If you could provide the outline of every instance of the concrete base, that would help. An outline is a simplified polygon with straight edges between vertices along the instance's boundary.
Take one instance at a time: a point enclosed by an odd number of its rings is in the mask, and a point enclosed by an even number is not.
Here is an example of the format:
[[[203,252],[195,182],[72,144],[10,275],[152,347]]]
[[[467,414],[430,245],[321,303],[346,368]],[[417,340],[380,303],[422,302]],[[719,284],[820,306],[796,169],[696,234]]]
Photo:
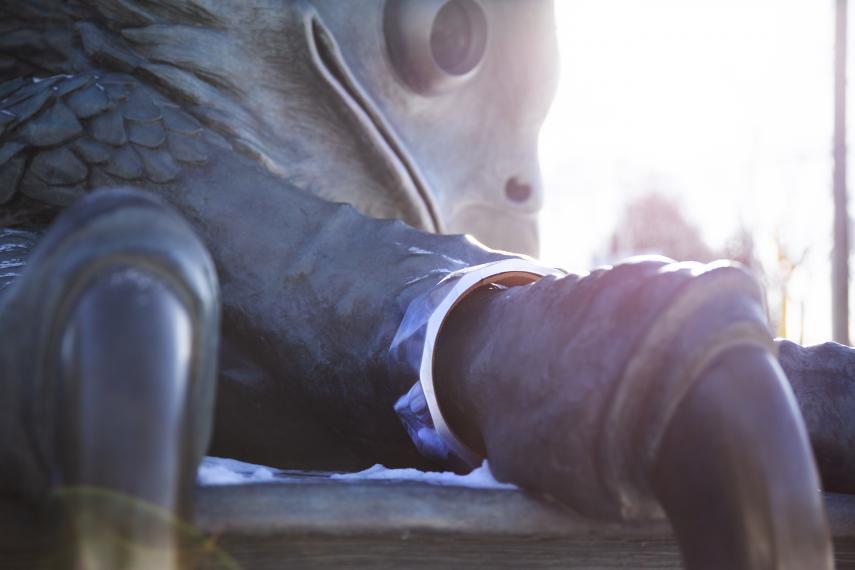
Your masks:
[[[681,568],[679,551],[668,524],[622,525],[596,523],[515,490],[445,487],[416,482],[376,481],[345,481],[303,476],[283,478],[272,483],[198,487],[196,524],[188,528],[191,556],[205,568],[243,568],[255,570],[291,567],[308,568],[344,567],[353,568],[450,567],[530,568],[558,566],[568,568]],[[62,557],[50,532],[39,531],[47,521],[38,521],[21,508],[0,508],[0,534],[4,537],[0,552],[0,565],[4,568],[54,567],[49,560]],[[825,499],[834,536],[837,568],[855,568],[855,495],[826,494]]]

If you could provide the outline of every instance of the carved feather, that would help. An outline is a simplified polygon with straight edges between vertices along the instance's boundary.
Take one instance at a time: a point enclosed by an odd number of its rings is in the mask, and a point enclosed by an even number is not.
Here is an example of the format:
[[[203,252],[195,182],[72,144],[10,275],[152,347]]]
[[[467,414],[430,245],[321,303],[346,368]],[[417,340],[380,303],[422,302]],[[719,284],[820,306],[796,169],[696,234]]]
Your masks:
[[[239,151],[276,176],[286,176],[282,165],[291,152],[271,130],[270,117],[287,116],[290,98],[306,97],[305,92],[277,91],[279,84],[257,63],[267,61],[264,50],[278,52],[275,42],[258,40],[259,35],[240,24],[247,21],[278,22],[274,17],[288,7],[265,6],[267,17],[258,16],[256,5],[215,0],[0,0],[0,205],[15,209],[22,195],[33,201],[62,207],[84,192],[106,184],[126,183],[155,185],[178,182],[187,169],[203,167],[214,145]],[[278,41],[282,35],[261,25],[257,31]],[[274,69],[280,69],[288,53],[278,55]],[[43,169],[48,158],[58,161],[51,171]],[[42,154],[61,148],[68,152]]]
[[[118,74],[81,73],[38,80],[12,80],[0,85],[0,114],[5,120],[0,141],[0,203],[8,203],[19,191],[33,199],[57,206],[65,206],[86,191],[107,183],[134,182],[144,184],[162,184],[176,180],[185,168],[206,163],[209,147],[202,135],[203,128],[194,118],[132,77]]]

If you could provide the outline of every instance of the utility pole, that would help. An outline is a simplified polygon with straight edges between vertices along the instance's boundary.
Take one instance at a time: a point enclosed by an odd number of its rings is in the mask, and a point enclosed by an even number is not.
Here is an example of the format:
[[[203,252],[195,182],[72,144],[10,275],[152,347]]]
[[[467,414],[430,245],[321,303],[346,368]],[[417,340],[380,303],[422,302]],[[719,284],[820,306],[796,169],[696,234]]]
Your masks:
[[[833,341],[849,345],[849,304],[848,300],[849,278],[849,249],[846,168],[847,153],[846,136],[846,101],[847,19],[847,0],[836,0],[835,27],[835,95],[834,144],[833,154],[834,164],[833,178],[834,216],[832,263],[832,313]]]

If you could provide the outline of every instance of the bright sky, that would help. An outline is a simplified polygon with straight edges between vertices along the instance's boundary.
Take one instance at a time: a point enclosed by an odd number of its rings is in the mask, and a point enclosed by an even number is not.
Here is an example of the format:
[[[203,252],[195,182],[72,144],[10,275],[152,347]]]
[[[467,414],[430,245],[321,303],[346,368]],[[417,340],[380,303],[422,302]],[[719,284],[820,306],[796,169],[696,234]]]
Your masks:
[[[805,260],[790,282],[788,336],[799,339],[803,303],[805,343],[830,339],[831,155],[833,108],[833,0],[556,0],[556,16],[562,62],[560,87],[541,136],[541,157],[547,196],[541,222],[543,259],[572,270],[584,270],[600,262],[626,198],[653,188],[675,195],[690,219],[699,226],[709,244],[720,247],[742,222],[754,231],[760,257],[769,275],[770,305],[780,304],[774,232],[794,259],[807,252]],[[850,115],[855,112],[855,90],[850,90]],[[855,24],[849,26],[855,44]]]

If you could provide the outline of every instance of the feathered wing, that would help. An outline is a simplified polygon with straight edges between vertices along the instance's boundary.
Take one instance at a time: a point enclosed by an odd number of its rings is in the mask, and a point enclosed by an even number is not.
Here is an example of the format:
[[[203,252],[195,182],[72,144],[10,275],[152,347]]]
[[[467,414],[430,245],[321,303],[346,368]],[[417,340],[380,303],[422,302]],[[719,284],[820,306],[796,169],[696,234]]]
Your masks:
[[[75,46],[72,19],[67,3],[62,0],[3,0],[0,4],[0,82],[19,77],[34,75],[42,76],[70,72],[79,62],[81,53]]]
[[[55,206],[65,206],[87,191],[98,187],[126,183],[149,185],[175,182],[187,167],[205,164],[214,135],[180,107],[128,74],[89,72],[40,78],[16,78],[0,84],[0,204],[6,204],[18,194]]]
[[[198,28],[225,29],[224,20],[215,13],[230,4],[216,0],[3,0],[0,4],[0,82],[16,77],[37,74],[42,76],[83,69],[95,64],[107,69],[129,71],[142,60],[121,39],[121,30],[165,23],[182,24]],[[102,25],[100,32],[96,26],[83,35],[77,27],[81,22]]]
[[[126,183],[143,186],[179,183],[183,172],[206,163],[214,144],[245,152],[264,164],[263,145],[256,136],[263,126],[237,102],[241,95],[228,88],[229,69],[202,69],[195,63],[222,59],[197,53],[193,61],[173,61],[179,51],[174,44],[226,46],[229,37],[203,0],[176,1],[92,0],[8,0],[0,5],[0,207],[8,208],[16,197],[52,206],[62,207],[93,188]]]

